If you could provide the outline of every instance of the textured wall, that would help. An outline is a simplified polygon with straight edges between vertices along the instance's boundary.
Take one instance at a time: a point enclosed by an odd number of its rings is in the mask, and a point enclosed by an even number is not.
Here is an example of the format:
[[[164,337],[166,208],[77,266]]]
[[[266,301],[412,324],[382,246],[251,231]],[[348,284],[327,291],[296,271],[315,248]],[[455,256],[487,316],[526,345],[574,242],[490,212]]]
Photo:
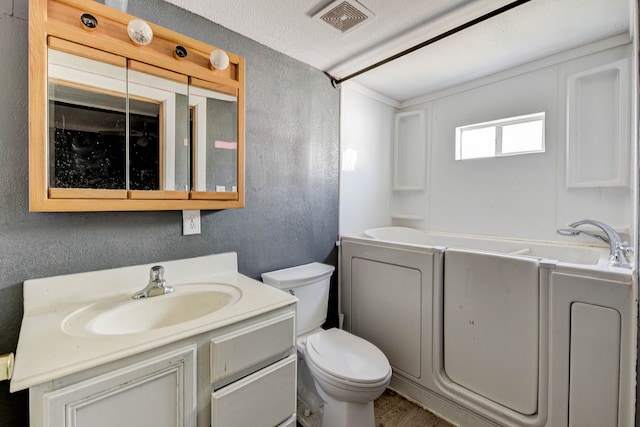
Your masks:
[[[244,56],[247,62],[246,145],[246,209],[202,212],[202,235],[181,236],[181,212],[57,213],[28,213],[28,138],[27,134],[28,50],[27,0],[0,0],[0,82],[2,86],[2,101],[0,105],[0,301],[0,353],[15,351],[22,314],[22,282],[27,279],[230,251],[238,252],[240,272],[257,279],[261,272],[314,261],[324,261],[335,265],[337,258],[334,244],[338,234],[338,117],[339,95],[322,73],[196,16],[158,0],[138,0],[129,2],[129,13]],[[9,394],[7,381],[0,384],[0,427],[27,425],[28,403],[27,392]]]

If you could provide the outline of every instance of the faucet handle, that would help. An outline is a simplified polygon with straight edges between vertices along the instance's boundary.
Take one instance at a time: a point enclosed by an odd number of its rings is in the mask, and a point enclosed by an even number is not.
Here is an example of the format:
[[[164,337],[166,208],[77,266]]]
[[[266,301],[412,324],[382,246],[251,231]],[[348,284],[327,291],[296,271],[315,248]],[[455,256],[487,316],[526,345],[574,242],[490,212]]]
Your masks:
[[[618,247],[625,255],[630,256],[634,254],[634,252],[635,252],[633,247],[629,246],[629,244],[627,241],[624,241],[620,242]]]
[[[150,272],[150,282],[160,282],[164,281],[164,267],[163,267],[159,265],[151,267]]]

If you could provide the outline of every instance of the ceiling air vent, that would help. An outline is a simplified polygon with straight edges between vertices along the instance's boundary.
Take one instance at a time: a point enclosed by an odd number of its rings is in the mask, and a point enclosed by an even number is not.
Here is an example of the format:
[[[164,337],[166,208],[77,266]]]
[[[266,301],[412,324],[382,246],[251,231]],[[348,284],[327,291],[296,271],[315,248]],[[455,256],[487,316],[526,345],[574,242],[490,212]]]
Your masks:
[[[339,0],[332,3],[313,17],[328,24],[334,29],[344,34],[357,28],[374,16],[370,11],[356,1],[341,1]]]

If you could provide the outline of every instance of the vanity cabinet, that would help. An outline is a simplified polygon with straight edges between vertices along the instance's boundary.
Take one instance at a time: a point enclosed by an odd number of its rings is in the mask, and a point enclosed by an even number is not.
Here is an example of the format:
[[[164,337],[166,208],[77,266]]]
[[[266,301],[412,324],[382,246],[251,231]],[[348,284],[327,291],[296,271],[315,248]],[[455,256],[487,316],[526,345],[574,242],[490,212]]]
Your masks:
[[[244,207],[244,83],[245,67],[243,58],[100,4],[81,0],[37,0],[30,2],[29,31],[29,113],[30,211],[92,211],[222,209]],[[132,22],[146,24],[153,36],[147,44],[141,44],[127,29]],[[228,67],[221,66],[209,57],[213,51],[228,59]]]
[[[146,427],[216,427],[255,426],[274,427],[295,426],[296,391],[295,304],[219,329],[202,334],[30,388],[30,427]]]

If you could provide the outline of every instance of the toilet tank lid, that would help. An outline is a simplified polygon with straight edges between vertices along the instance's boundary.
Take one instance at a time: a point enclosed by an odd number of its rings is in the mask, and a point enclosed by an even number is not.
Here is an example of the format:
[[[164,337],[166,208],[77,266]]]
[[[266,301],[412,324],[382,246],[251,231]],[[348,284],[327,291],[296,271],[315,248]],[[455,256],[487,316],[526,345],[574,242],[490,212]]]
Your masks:
[[[263,282],[269,285],[280,288],[289,288],[304,285],[318,281],[331,276],[335,268],[333,266],[315,262],[308,264],[264,273],[261,275]]]

